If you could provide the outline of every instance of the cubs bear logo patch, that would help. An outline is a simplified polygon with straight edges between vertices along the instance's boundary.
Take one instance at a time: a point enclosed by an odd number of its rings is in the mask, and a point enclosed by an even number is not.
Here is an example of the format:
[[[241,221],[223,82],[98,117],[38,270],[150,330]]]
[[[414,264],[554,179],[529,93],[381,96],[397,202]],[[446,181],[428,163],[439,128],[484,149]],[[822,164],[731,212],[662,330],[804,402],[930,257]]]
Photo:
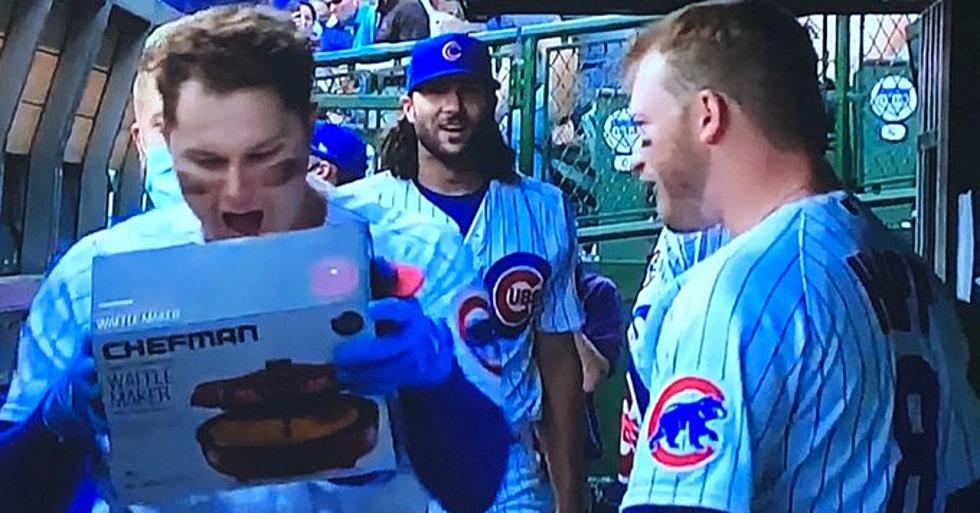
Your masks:
[[[725,397],[720,388],[710,381],[697,377],[684,377],[671,382],[663,391],[653,408],[647,435],[654,460],[664,467],[675,470],[690,470],[706,464],[712,460],[724,443],[718,433],[720,424],[729,415],[724,405]]]
[[[541,300],[540,295],[551,273],[551,268],[546,260],[535,254],[520,252],[510,254],[500,259],[491,266],[484,278],[484,284],[490,296],[495,330],[501,335],[507,337],[514,337],[525,330]]]

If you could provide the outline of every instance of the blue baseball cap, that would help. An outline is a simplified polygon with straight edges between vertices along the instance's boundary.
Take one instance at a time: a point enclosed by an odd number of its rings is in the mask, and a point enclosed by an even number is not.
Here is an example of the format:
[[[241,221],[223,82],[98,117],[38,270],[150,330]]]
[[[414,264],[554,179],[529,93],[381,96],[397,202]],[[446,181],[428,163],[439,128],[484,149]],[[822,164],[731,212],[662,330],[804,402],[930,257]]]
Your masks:
[[[436,79],[452,76],[468,77],[486,83],[494,88],[499,87],[499,83],[493,77],[491,69],[491,59],[488,45],[465,34],[450,33],[432,38],[420,41],[414,46],[408,70],[408,92],[413,92],[423,85]]]
[[[338,125],[318,120],[315,125],[311,140],[310,151],[313,156],[333,164],[338,168],[340,182],[344,183],[364,177],[367,167],[367,158],[366,145],[358,134],[352,130]]]

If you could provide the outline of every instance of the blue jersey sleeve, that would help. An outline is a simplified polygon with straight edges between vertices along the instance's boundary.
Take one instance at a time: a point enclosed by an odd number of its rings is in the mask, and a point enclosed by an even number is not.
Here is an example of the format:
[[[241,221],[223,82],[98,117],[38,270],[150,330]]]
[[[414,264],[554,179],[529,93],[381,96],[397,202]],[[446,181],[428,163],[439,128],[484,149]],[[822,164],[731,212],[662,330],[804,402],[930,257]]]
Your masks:
[[[20,335],[17,357],[17,363],[7,399],[0,411],[0,420],[11,422],[24,422],[38,406],[52,384],[62,378],[69,367],[81,353],[88,338],[91,297],[91,263],[95,250],[94,240],[87,237],[70,249],[44,280],[33,301]]]

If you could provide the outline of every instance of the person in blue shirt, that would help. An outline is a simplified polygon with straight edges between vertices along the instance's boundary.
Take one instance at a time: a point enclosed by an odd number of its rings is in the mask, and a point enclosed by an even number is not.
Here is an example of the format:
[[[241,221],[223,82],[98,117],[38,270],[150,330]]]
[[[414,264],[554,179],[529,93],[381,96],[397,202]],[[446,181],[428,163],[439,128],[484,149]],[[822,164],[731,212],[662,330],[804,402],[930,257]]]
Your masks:
[[[331,17],[324,24],[324,29],[321,35],[320,51],[328,51],[362,47],[373,44],[378,23],[378,13],[375,5],[362,0],[340,0],[330,4]]]
[[[611,374],[619,360],[625,341],[625,333],[623,325],[623,302],[617,286],[611,279],[600,274],[588,266],[580,265],[576,270],[576,287],[578,295],[582,302],[585,316],[581,331],[576,334],[576,345],[583,368],[583,390],[586,395],[586,434],[585,455],[588,460],[600,459],[604,450],[600,433],[600,428],[594,402],[594,394],[601,382]]]

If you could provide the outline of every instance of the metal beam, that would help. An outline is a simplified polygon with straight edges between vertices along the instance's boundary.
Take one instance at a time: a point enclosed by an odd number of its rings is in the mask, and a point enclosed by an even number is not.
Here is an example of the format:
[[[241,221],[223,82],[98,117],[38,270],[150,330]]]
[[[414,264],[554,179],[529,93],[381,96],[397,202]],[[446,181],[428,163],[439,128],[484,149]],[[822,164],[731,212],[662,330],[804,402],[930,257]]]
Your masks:
[[[852,188],[856,186],[858,178],[852,166],[851,127],[851,115],[852,102],[850,98],[851,82],[850,64],[851,46],[850,16],[845,15],[837,18],[837,30],[836,39],[837,49],[835,60],[836,92],[835,90],[836,104],[834,153],[838,172],[847,187]]]
[[[698,0],[578,0],[574,1],[562,0],[463,0],[462,5],[466,18],[475,21],[482,21],[490,17],[502,14],[571,14],[585,15],[606,14],[665,14]],[[798,15],[811,14],[909,13],[921,11],[929,4],[929,0],[784,0],[777,3]]]
[[[125,27],[129,30],[121,31],[114,55],[113,63],[94,123],[92,135],[84,158],[77,228],[78,237],[81,237],[105,226],[107,215],[107,195],[109,184],[107,171],[116,137],[120,130],[126,128],[121,126],[126,114],[126,108],[142,51],[143,44],[149,32],[149,25],[141,27]]]
[[[949,78],[947,95],[949,102],[947,121],[948,125],[948,163],[945,175],[946,182],[937,185],[938,205],[946,207],[937,214],[942,216],[937,227],[945,231],[945,248],[937,248],[937,258],[945,258],[948,284],[952,290],[959,279],[970,280],[974,278],[972,270],[966,269],[967,276],[961,278],[957,263],[958,250],[960,242],[959,229],[960,220],[958,204],[960,194],[972,189],[974,195],[980,194],[980,174],[977,170],[977,165],[980,160],[980,134],[975,128],[980,111],[980,105],[977,101],[976,92],[980,84],[980,73],[976,70],[977,57],[980,46],[980,33],[977,29],[980,18],[980,6],[976,1],[964,0],[945,0],[946,8],[950,10],[948,47],[949,59],[946,71]],[[974,220],[980,213],[974,212]]]
[[[657,18],[650,16],[630,16],[608,15],[545,23],[525,27],[470,33],[471,36],[491,46],[512,43],[520,36],[535,36],[538,40],[553,37],[565,37],[579,34],[612,31],[641,27]],[[317,66],[338,66],[355,63],[360,64],[385,62],[410,55],[417,40],[395,43],[381,43],[353,49],[313,53]]]
[[[33,60],[36,47],[54,0],[20,0],[14,7],[10,19],[6,39],[0,57],[0,90],[4,94],[0,94],[0,150],[5,150],[9,133]],[[5,171],[4,159],[0,158],[0,212],[3,208],[3,187]]]
[[[60,202],[58,177],[71,127],[98,50],[102,43],[113,2],[74,2],[66,38],[46,105],[40,119],[32,148],[28,184],[24,237],[22,249],[22,273],[39,273],[44,271],[55,248]]]
[[[520,137],[520,146],[518,155],[519,169],[528,176],[534,176],[534,148],[536,142],[535,135],[536,99],[536,82],[538,58],[537,50],[538,38],[533,36],[522,36],[518,43],[522,56],[511,66],[511,73],[518,72],[522,87],[517,91],[520,91],[521,116]],[[544,177],[536,176],[534,177],[540,179]],[[519,63],[520,67],[514,66]]]
[[[589,243],[613,240],[620,240],[654,236],[662,230],[663,226],[661,221],[654,219],[639,221],[611,223],[598,226],[582,227],[577,230],[578,239],[580,243]],[[916,196],[916,187],[903,188],[886,190],[878,193],[867,193],[857,194],[858,199],[868,207],[878,207],[914,203]]]
[[[119,188],[115,194],[113,214],[114,218],[122,218],[131,216],[141,211],[141,201],[143,193],[143,172],[136,149],[134,144],[130,143],[121,169],[116,171],[121,173]]]
[[[161,0],[114,0],[115,5],[119,8],[128,12],[134,16],[143,20],[154,26],[159,25],[177,18],[184,15],[179,11]]]
[[[313,100],[320,108],[339,109],[359,109],[382,110],[396,110],[400,109],[400,99],[398,96],[366,95],[346,95],[324,94],[315,94],[311,96]]]
[[[635,238],[648,237],[656,235],[662,230],[663,224],[658,220],[650,220],[618,223],[602,226],[587,227],[579,228],[577,232],[578,241],[583,244],[613,240],[622,240]]]

